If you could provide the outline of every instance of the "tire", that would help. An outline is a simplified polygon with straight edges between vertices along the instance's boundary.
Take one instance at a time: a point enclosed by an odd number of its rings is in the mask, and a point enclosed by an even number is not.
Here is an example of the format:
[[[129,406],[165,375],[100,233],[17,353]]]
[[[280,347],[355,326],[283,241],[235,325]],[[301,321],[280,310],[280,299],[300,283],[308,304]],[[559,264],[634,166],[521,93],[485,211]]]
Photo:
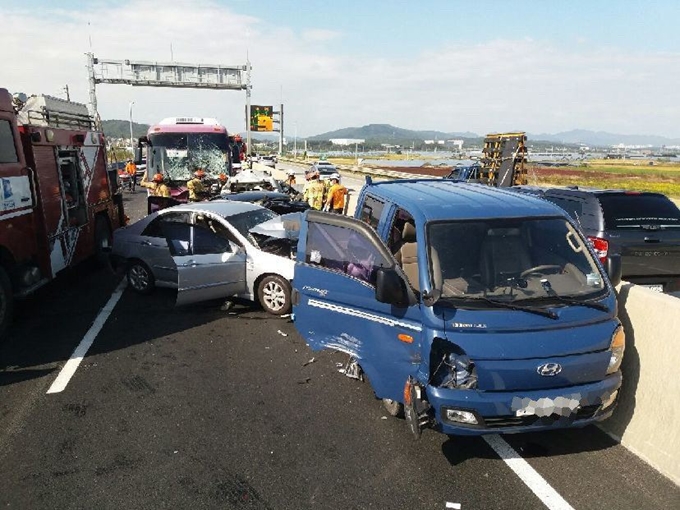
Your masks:
[[[383,405],[385,409],[391,416],[400,418],[404,416],[404,406],[400,402],[389,399],[382,399]]]
[[[153,274],[146,264],[139,260],[133,260],[128,264],[127,275],[128,283],[133,290],[138,293],[144,295],[150,294],[155,289],[155,279]]]
[[[291,309],[291,288],[289,282],[284,278],[278,275],[268,275],[261,280],[258,286],[257,293],[259,301],[264,310],[273,315],[283,315],[289,313]]]
[[[14,302],[12,288],[10,280],[4,268],[0,267],[0,343],[4,338],[4,336],[13,318],[13,312]]]
[[[100,266],[106,266],[110,265],[110,252],[112,244],[112,231],[106,218],[102,216],[98,216],[95,221],[94,238],[95,259]]]

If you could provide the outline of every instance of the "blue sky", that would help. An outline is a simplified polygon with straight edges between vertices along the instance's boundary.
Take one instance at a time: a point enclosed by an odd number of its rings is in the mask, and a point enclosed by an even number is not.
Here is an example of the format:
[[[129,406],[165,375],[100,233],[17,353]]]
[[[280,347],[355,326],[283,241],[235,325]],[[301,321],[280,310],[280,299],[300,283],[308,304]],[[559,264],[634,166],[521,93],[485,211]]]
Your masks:
[[[518,129],[534,133],[553,133],[577,128],[626,134],[653,134],[680,138],[680,29],[680,1],[420,1],[304,1],[266,0],[196,1],[182,0],[56,1],[34,0],[29,3],[0,1],[0,45],[18,50],[4,53],[0,84],[10,90],[57,95],[67,82],[74,99],[87,102],[87,75],[83,68],[90,35],[94,53],[102,58],[170,61],[170,44],[176,61],[240,65],[248,55],[253,66],[253,104],[284,104],[289,137],[294,125],[299,136],[309,136],[345,127],[385,122],[406,129],[435,129],[447,132],[485,132]],[[101,85],[96,89],[102,118],[127,118],[130,101],[135,101],[134,119],[150,124],[170,115],[214,115],[232,130],[243,130],[244,93],[153,89]]]

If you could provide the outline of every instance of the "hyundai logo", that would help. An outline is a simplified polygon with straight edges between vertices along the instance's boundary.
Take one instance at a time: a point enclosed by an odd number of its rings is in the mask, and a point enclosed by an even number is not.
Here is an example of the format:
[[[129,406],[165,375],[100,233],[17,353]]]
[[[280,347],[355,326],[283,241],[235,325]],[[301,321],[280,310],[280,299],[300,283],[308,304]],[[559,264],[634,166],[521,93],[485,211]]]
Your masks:
[[[537,367],[537,373],[542,376],[550,377],[558,375],[562,370],[562,366],[558,363],[547,363]]]

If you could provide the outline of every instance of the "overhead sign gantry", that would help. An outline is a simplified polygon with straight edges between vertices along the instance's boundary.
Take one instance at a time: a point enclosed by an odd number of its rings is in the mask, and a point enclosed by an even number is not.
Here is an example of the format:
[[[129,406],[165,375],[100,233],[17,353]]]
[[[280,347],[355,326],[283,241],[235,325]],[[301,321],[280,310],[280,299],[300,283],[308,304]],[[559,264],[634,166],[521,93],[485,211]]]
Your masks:
[[[98,58],[92,53],[87,53],[90,90],[90,101],[93,115],[98,118],[97,111],[96,85],[101,83],[110,84],[122,84],[136,86],[228,90],[246,90],[246,116],[247,146],[251,148],[250,127],[251,66],[249,61],[242,65],[217,65],[195,64],[175,62],[159,62],[103,59]]]

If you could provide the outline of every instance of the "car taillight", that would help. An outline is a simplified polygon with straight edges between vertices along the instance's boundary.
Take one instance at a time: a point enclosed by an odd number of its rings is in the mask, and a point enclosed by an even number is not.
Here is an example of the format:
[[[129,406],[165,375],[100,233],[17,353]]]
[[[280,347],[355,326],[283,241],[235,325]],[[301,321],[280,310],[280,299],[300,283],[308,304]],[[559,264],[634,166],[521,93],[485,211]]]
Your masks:
[[[589,236],[588,235],[588,239],[593,247],[596,254],[599,259],[602,263],[605,263],[607,258],[608,252],[608,241],[597,237]]]

